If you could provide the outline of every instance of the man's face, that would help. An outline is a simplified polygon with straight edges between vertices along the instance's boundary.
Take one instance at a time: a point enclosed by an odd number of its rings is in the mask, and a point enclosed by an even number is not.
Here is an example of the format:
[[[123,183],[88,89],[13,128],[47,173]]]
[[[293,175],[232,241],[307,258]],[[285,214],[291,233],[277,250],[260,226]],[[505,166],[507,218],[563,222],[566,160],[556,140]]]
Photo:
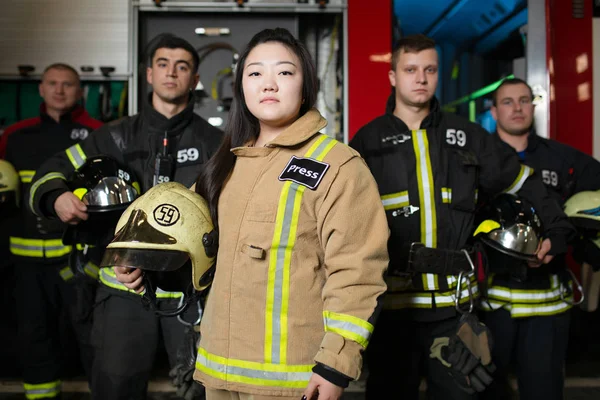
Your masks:
[[[432,97],[434,96],[438,81],[438,55],[436,49],[426,49],[417,53],[401,51],[395,69],[389,72],[389,77],[391,85],[395,87],[396,97],[396,101],[408,106],[422,107],[428,104]]]
[[[197,73],[193,69],[193,56],[187,51],[180,48],[173,49],[165,48],[159,48],[155,53],[152,62],[152,67],[147,68],[147,81],[152,87],[155,94],[163,101],[167,103],[179,103],[187,101],[190,91],[195,88],[199,78]]]
[[[46,105],[47,111],[51,113],[56,112],[63,115],[75,106],[82,96],[82,92],[78,76],[68,69],[57,68],[53,68],[45,72],[39,87],[39,93]]]
[[[527,134],[530,130],[533,122],[534,109],[533,100],[529,89],[525,84],[520,83],[516,84],[508,84],[501,87],[496,94],[496,105],[491,108],[492,117],[497,121],[498,129],[514,136],[519,136]]]

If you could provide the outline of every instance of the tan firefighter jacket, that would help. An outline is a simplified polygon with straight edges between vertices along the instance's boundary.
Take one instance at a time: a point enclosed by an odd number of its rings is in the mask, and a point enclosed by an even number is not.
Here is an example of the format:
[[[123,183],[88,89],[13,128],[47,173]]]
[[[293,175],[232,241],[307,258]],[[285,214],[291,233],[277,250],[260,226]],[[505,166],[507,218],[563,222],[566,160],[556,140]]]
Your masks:
[[[264,147],[242,147],[231,149],[237,157],[235,166],[222,191],[219,202],[219,249],[215,276],[201,325],[201,337],[194,378],[211,388],[266,395],[300,396],[311,376],[313,366],[318,362],[353,379],[358,379],[362,364],[361,353],[367,345],[373,331],[374,312],[386,288],[383,277],[388,264],[387,242],[389,234],[385,214],[374,179],[357,152],[319,132],[327,123],[316,110],[311,110]]]

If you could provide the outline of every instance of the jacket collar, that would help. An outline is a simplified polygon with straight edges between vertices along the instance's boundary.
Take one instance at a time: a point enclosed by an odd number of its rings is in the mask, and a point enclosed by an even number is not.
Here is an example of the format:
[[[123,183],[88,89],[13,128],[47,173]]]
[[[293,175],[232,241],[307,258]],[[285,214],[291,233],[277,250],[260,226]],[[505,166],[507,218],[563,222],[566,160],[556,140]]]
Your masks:
[[[161,132],[162,133],[167,132],[170,136],[179,134],[192,121],[194,112],[194,100],[191,94],[186,108],[171,118],[166,117],[154,109],[151,101],[152,97],[152,93],[150,93],[145,102],[142,111],[142,117],[148,124],[152,130]]]
[[[84,108],[80,105],[76,104],[73,108],[64,114],[60,118],[60,123],[70,121],[74,121],[81,117],[86,112]],[[40,106],[40,117],[43,121],[57,123],[54,119],[48,115],[47,110],[46,104],[43,102]]]
[[[532,129],[528,134],[528,139],[527,146],[525,150],[526,153],[529,153],[534,152],[538,145],[542,142],[541,139],[536,133],[534,129]],[[503,142],[500,136],[496,130],[493,134],[494,137],[499,141]]]
[[[533,152],[541,142],[541,139],[537,134],[533,128],[529,133],[528,136],[528,142],[526,150],[526,152]]]
[[[327,122],[316,109],[313,108],[301,117],[299,118],[290,126],[281,133],[273,140],[266,145],[270,146],[291,147],[305,142],[327,126]]]
[[[249,147],[238,147],[231,150],[235,155],[240,156],[244,155],[249,156],[253,155],[258,156],[268,154],[275,147],[290,147],[302,144],[317,134],[327,125],[327,121],[321,115],[318,110],[313,108],[298,119],[264,147],[259,148]]]
[[[420,129],[434,128],[438,126],[441,120],[442,114],[441,108],[439,102],[435,96],[431,98],[430,108],[430,112],[421,123]],[[387,101],[386,106],[386,114],[393,118],[401,131],[408,131],[409,129],[407,125],[399,118],[394,115],[394,111],[396,104],[395,96],[395,92],[392,92]]]

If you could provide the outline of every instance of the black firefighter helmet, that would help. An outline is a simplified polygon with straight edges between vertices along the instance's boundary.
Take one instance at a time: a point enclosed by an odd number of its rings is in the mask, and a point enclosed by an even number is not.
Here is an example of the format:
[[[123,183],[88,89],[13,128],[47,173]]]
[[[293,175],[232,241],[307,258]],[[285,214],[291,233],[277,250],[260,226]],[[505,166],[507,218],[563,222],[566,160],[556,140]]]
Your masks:
[[[497,196],[484,204],[476,215],[476,229],[473,235],[494,251],[525,261],[533,261],[537,260],[536,254],[542,241],[543,225],[532,204],[522,197],[506,193]]]
[[[106,245],[112,237],[116,225],[123,211],[139,196],[140,188],[133,175],[112,158],[107,156],[97,156],[88,158],[84,164],[74,172],[67,184],[69,188],[87,207],[88,219],[66,229],[63,239],[63,244],[77,244]]]

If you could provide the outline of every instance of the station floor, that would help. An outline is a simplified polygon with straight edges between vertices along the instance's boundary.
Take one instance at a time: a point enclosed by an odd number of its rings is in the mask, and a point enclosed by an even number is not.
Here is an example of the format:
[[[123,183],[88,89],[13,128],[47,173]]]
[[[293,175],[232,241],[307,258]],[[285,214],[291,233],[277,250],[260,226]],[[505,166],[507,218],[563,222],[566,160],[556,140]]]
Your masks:
[[[565,371],[566,377],[565,400],[600,400],[600,309],[593,313],[585,313],[578,308],[574,308],[572,313],[571,334],[568,356]],[[22,385],[18,372],[15,350],[15,346],[9,344],[15,342],[14,331],[10,328],[15,321],[11,320],[10,316],[5,315],[0,327],[0,400],[24,400]],[[169,400],[176,399],[173,388],[167,378],[167,370],[162,366],[166,365],[166,354],[159,354],[156,361],[156,368],[150,383],[148,400]],[[70,378],[63,379],[63,400],[86,400],[91,399],[86,380],[75,369]],[[343,400],[364,400],[364,381],[360,380],[349,387],[343,396]],[[421,386],[422,400],[426,399],[425,394],[425,384]],[[516,393],[513,398],[508,400],[518,400]],[[389,399],[395,399],[392,393]],[[512,385],[516,388],[516,382]]]

